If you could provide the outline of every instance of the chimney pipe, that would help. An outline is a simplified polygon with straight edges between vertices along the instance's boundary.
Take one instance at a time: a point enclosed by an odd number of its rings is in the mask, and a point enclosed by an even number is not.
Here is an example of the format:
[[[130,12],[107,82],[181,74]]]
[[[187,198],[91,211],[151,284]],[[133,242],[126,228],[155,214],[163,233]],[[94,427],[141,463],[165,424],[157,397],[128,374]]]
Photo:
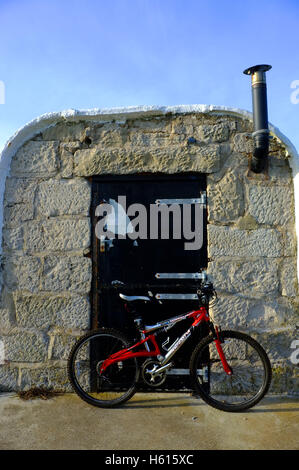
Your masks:
[[[252,95],[253,117],[254,131],[252,135],[254,139],[254,149],[250,169],[256,173],[261,173],[265,168],[268,154],[269,146],[268,114],[267,105],[266,71],[270,70],[273,67],[270,65],[257,65],[244,70],[243,74],[251,75],[252,83]]]

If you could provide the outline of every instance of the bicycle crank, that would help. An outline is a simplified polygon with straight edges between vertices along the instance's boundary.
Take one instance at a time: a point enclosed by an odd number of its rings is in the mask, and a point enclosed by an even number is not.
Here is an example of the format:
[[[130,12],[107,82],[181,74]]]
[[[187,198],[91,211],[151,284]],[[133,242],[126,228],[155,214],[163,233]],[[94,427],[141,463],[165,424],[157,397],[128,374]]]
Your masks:
[[[168,369],[169,369],[173,366],[172,362],[162,366],[157,360],[149,359],[143,363],[142,368],[141,374],[143,379],[146,384],[152,387],[156,387],[162,385],[166,379],[166,374]]]

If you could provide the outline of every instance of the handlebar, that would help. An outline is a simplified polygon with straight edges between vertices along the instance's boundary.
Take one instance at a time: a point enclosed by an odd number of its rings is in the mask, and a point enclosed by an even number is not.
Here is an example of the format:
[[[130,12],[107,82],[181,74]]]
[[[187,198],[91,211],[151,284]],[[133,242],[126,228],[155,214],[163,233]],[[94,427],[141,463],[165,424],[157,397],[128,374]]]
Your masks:
[[[131,283],[127,284],[121,281],[117,280],[112,281],[110,284],[102,284],[100,289],[111,289],[111,287],[116,288],[120,288],[132,290],[136,289],[167,288],[193,288],[202,291],[208,292],[209,290],[213,290],[213,284],[210,282],[205,282],[204,285],[202,280],[192,280],[192,282],[188,279],[189,282],[181,283],[183,282],[160,283],[162,282],[156,283]]]
[[[211,282],[206,282],[202,287],[198,289],[197,293],[198,295],[198,297],[202,304],[207,305],[211,299],[217,300],[217,294],[213,286],[213,283]]]
[[[136,290],[146,291],[170,289],[182,289],[186,290],[187,288],[196,292],[198,297],[199,302],[203,305],[211,305],[211,301],[217,301],[217,294],[213,286],[213,283],[209,281],[196,280],[192,280],[193,282],[184,283],[180,282],[181,283],[161,284],[162,283],[148,284],[143,283],[131,284],[133,283],[127,284],[119,280],[115,280],[110,283],[100,285],[98,290],[103,292],[108,290],[114,289],[118,290],[118,289],[130,291],[136,293]]]
[[[216,295],[212,282],[208,281],[204,282],[200,280],[194,280],[193,282],[183,283],[181,282],[168,284],[163,284],[159,283],[155,284],[146,284],[142,283],[138,284],[133,283],[127,284],[123,282],[118,280],[114,280],[108,285],[102,285],[101,290],[111,289],[111,286],[115,288],[120,288],[128,290],[132,290],[141,289],[141,290],[162,289],[177,288],[186,289],[187,288],[196,290],[197,293],[200,300],[206,300],[205,304],[211,298]]]

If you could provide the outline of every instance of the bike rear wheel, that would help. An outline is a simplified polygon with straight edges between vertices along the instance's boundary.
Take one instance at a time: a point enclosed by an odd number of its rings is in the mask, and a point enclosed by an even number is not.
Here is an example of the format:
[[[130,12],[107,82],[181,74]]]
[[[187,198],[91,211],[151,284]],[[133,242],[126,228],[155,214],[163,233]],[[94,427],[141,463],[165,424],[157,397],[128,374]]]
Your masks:
[[[213,407],[223,411],[236,412],[245,410],[257,404],[264,396],[267,392],[269,388],[271,380],[271,366],[267,355],[262,346],[249,336],[243,333],[234,331],[222,331],[221,335],[224,341],[221,345],[226,359],[232,370],[232,375],[227,375],[223,368],[222,363],[217,351],[215,341],[211,335],[203,339],[197,346],[193,352],[190,361],[190,372],[193,385],[195,389],[203,400]]]
[[[127,401],[134,395],[139,375],[139,370],[136,358],[115,362],[107,368],[104,373],[100,374],[100,367],[104,360],[114,353],[130,346],[128,339],[121,333],[115,330],[102,328],[87,334],[79,339],[73,347],[70,353],[68,361],[68,373],[70,381],[76,393],[89,404],[100,407],[110,407],[117,406]]]

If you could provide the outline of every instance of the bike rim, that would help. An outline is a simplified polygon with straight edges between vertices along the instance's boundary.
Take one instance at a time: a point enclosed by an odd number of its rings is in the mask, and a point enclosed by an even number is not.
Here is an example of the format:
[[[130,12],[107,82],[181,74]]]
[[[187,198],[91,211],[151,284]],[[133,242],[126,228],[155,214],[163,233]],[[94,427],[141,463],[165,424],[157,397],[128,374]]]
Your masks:
[[[129,394],[135,386],[138,373],[136,359],[131,359],[117,362],[108,367],[102,375],[100,372],[100,366],[104,360],[114,353],[127,347],[126,341],[110,334],[98,334],[91,337],[87,338],[79,344],[72,358],[72,373],[75,384],[81,395],[96,403],[109,404],[117,403],[125,398]]]

